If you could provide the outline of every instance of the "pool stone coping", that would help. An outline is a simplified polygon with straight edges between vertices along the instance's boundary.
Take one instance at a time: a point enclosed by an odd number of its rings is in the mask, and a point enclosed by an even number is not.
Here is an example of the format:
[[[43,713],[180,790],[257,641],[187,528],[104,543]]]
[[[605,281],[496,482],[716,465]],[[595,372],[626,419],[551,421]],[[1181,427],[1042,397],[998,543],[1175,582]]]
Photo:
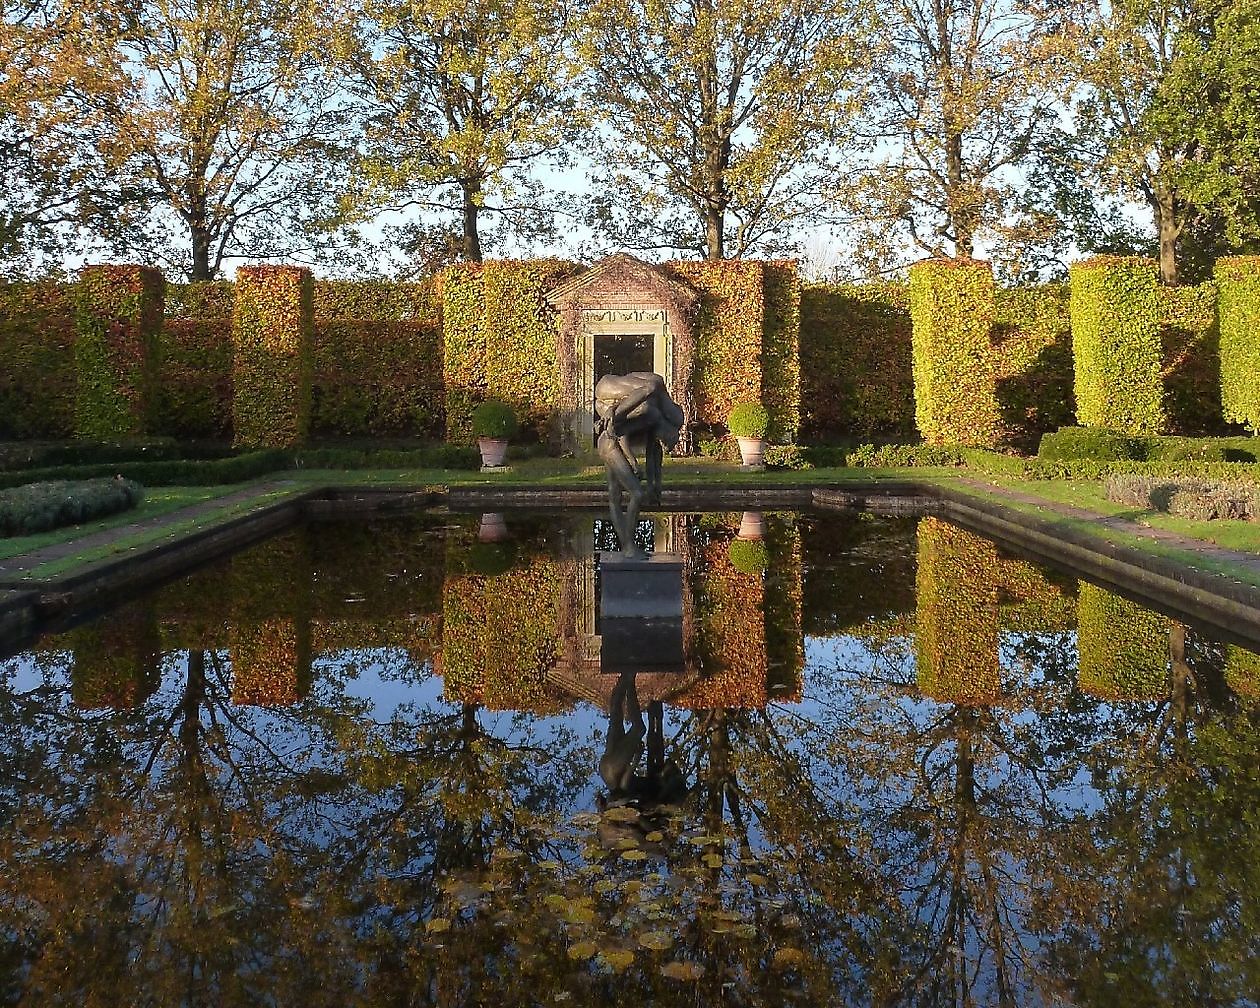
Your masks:
[[[674,485],[663,490],[661,510],[864,509],[886,514],[935,513],[1059,567],[1072,566],[1122,594],[1150,600],[1190,617],[1231,628],[1243,622],[1243,638],[1260,644],[1260,556],[1235,551],[978,481],[953,476],[949,481],[886,478],[819,485]],[[0,561],[0,640],[27,633],[52,617],[102,604],[107,599],[179,576],[190,567],[252,544],[303,519],[408,511],[443,504],[455,512],[489,512],[506,509],[604,508],[607,499],[604,484],[561,487],[552,485],[396,486],[314,486],[274,479],[133,524],[105,530]],[[1130,544],[1114,542],[1068,522],[1085,522],[1195,555],[1207,555],[1255,574],[1255,585],[1216,571],[1190,566]],[[117,542],[119,552],[40,578],[38,568]],[[157,539],[164,531],[201,518],[205,525]],[[128,532],[142,541],[127,547]],[[1036,509],[1032,514],[1011,505]],[[231,512],[220,520],[215,512]]]

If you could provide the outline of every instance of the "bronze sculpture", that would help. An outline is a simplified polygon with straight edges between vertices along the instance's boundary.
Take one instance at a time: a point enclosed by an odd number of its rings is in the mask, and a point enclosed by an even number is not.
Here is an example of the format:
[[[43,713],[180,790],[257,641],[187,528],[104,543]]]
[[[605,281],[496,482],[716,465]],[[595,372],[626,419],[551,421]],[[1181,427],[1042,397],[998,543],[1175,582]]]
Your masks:
[[[639,511],[645,497],[650,504],[660,502],[663,450],[676,447],[684,421],[683,412],[670,396],[660,375],[647,372],[633,372],[626,375],[604,375],[595,386],[596,451],[607,468],[611,518],[624,556],[638,556],[633,540]],[[637,464],[637,452],[641,446],[645,452],[646,493]]]

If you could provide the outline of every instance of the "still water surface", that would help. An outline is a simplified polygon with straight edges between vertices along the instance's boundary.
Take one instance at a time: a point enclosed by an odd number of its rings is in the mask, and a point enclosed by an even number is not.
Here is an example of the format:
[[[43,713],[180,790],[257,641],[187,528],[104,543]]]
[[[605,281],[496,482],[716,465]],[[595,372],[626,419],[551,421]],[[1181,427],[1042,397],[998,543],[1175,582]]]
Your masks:
[[[161,1005],[1251,1005],[1260,986],[1260,657],[1104,590],[1006,555],[984,539],[935,519],[842,515],[672,515],[641,525],[643,544],[684,557],[682,646],[642,674],[604,672],[596,553],[609,533],[592,517],[506,516],[506,524],[448,515],[312,525],[264,543],[0,662],[0,1004]]]

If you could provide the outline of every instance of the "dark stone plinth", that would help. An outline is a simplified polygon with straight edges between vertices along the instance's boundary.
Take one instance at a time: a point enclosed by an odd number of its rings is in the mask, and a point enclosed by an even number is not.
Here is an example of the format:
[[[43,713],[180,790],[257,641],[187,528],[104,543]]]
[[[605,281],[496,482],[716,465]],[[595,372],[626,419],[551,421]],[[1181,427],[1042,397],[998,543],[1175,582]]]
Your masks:
[[[624,618],[649,618],[658,619],[682,617],[682,558],[674,554],[656,554],[635,558],[627,558],[618,553],[602,552],[600,558],[601,595],[600,610],[601,620]]]
[[[604,618],[601,623],[600,670],[605,673],[620,673],[625,671],[660,672],[682,671],[684,666],[682,617],[658,618]]]

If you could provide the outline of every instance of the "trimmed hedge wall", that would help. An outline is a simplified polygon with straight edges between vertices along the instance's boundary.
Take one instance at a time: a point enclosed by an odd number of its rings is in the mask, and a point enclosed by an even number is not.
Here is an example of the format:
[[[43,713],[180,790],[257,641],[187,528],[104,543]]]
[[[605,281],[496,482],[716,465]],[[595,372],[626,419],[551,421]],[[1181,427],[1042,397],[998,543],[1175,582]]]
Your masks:
[[[1088,582],[1080,582],[1077,609],[1078,644],[1078,684],[1084,692],[1101,699],[1123,701],[1153,701],[1167,695],[1170,622],[1168,618]]]
[[[701,293],[701,301],[694,331],[696,345],[695,384],[695,421],[701,425],[722,427],[733,405],[743,401],[761,399],[763,385],[762,368],[763,336],[765,318],[762,263],[750,261],[727,260],[722,262],[680,261],[668,264],[665,268]]]
[[[29,283],[0,283],[0,439],[67,438],[73,434],[75,413],[74,290],[70,285],[49,282]]]
[[[1222,258],[1216,264],[1216,277],[1219,288],[1218,313],[1220,321],[1219,334],[1219,347],[1222,403],[1224,419],[1228,422],[1245,424],[1252,433],[1260,433],[1260,255]]]
[[[287,447],[304,443],[309,433],[311,396],[313,284],[309,269],[280,266],[257,266],[238,268],[233,323],[233,416],[234,444],[246,446]]]
[[[557,359],[556,323],[544,299],[546,292],[576,272],[578,267],[566,261],[544,259],[532,261],[497,260],[485,262],[482,275],[484,299],[482,325],[485,342],[485,390],[487,397],[511,405],[522,427],[538,440],[547,439],[552,413],[560,407],[561,391]]]
[[[1072,338],[1069,304],[1070,294],[1067,284],[1051,284],[1009,289],[995,289],[995,327],[992,334],[996,394],[1001,414],[1002,442],[1028,452],[1036,451],[1038,436],[1071,423],[1074,414]]]
[[[914,393],[912,373],[912,344],[908,285],[889,282],[854,286],[807,284],[801,290],[800,366],[802,389],[802,433],[805,440],[826,441],[842,436],[906,436],[914,434]]]
[[[921,692],[939,702],[967,706],[991,705],[1000,701],[1002,692],[999,659],[999,572],[996,546],[992,541],[933,517],[924,517],[917,526],[918,560],[916,579],[917,617],[915,638],[916,678]]]
[[[159,366],[159,335],[162,327],[165,281],[160,271],[136,265],[85,266],[75,289],[75,432],[79,437],[101,440],[149,433],[156,419]]]
[[[232,322],[235,298],[235,285],[228,281],[210,281],[167,286],[165,319],[160,339],[161,347],[157,426],[159,432],[183,439],[225,439],[231,436],[233,387],[232,380]]]
[[[914,390],[916,425],[928,444],[958,444],[995,448],[1001,426],[989,334],[996,318],[994,277],[988,263],[958,260],[928,260],[911,266],[909,299],[912,324]]]
[[[771,442],[781,444],[797,442],[801,426],[801,372],[800,359],[801,303],[802,289],[796,263],[772,261],[763,264],[763,312],[761,400],[771,418],[766,438]]]
[[[462,263],[450,267],[441,275],[439,287],[442,307],[443,375],[445,391],[445,422],[447,439],[462,444],[472,444],[471,414],[474,407],[486,398],[486,337],[484,329],[484,284],[482,263]]]
[[[1221,389],[1220,343],[1217,321],[1218,292],[1215,284],[1208,283],[1197,286],[1157,287],[1161,340],[1162,375],[1168,432],[1176,434],[1195,436],[1221,433],[1223,427]]]
[[[1075,394],[1079,424],[1103,427],[1124,433],[1149,435],[1163,433],[1168,425],[1163,400],[1161,329],[1156,263],[1145,258],[1095,257],[1071,265],[1071,312],[1075,366]]]

